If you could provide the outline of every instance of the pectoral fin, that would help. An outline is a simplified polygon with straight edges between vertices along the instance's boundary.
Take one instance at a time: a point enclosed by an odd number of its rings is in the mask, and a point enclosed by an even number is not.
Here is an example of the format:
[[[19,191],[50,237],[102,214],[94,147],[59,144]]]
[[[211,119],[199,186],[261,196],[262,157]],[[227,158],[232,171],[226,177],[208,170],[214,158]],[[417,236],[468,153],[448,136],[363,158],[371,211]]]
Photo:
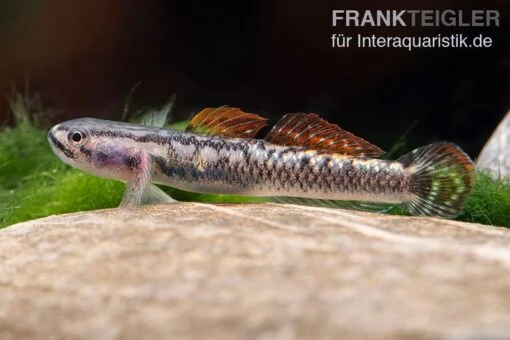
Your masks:
[[[129,164],[133,164],[131,169],[128,170],[131,171],[131,177],[127,182],[127,186],[122,200],[119,207],[126,208],[136,207],[140,205],[145,192],[150,185],[150,160],[146,151],[141,150],[129,158]]]

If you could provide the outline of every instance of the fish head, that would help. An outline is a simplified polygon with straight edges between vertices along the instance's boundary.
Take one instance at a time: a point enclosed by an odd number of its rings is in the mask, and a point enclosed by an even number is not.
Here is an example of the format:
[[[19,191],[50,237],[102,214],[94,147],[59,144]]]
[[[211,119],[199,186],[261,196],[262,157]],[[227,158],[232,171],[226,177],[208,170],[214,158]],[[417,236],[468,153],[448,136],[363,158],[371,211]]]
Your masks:
[[[130,175],[126,169],[128,164],[133,163],[133,148],[126,145],[112,137],[119,128],[119,123],[90,118],[79,118],[58,124],[51,128],[48,133],[48,141],[53,151],[61,160],[70,165],[81,170],[98,176],[125,180]]]

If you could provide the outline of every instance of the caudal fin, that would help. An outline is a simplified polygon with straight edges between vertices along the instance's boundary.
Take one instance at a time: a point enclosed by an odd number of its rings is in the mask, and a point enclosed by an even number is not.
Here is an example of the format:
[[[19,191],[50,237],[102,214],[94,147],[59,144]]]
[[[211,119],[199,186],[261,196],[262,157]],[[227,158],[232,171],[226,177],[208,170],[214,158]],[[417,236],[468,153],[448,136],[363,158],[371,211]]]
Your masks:
[[[413,215],[425,215],[452,218],[458,216],[462,211],[465,200],[472,190],[474,175],[474,166],[469,157],[456,145],[444,142],[440,142],[416,149],[398,159],[411,175],[410,187],[414,197],[409,201],[404,203],[405,208]]]

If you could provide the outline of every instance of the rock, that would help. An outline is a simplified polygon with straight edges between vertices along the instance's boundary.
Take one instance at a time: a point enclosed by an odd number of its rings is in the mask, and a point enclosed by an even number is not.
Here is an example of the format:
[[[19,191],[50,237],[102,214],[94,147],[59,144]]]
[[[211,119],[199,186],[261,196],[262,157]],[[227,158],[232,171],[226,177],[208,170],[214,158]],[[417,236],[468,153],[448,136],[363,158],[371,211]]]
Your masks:
[[[494,227],[429,218],[403,217],[290,205],[262,204],[221,206],[192,203],[146,206],[131,210],[110,209],[49,217],[12,226],[0,231],[0,339],[38,338],[151,339],[201,338],[216,339],[365,338],[504,338],[510,334],[510,230]]]
[[[494,178],[506,177],[510,176],[510,110],[500,123],[482,150],[477,161],[477,167],[488,170]]]

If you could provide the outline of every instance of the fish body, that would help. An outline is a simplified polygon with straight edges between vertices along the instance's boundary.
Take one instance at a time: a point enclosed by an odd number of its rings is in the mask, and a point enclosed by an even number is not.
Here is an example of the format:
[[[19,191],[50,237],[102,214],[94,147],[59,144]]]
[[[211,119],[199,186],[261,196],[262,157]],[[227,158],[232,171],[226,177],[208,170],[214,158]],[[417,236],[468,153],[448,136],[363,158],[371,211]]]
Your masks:
[[[150,193],[151,183],[162,184],[193,192],[271,197],[297,197],[316,200],[342,200],[402,204],[413,214],[451,217],[460,213],[464,199],[471,189],[472,181],[472,164],[468,157],[455,145],[448,143],[438,143],[417,149],[395,161],[382,160],[364,155],[378,153],[379,149],[360,139],[353,146],[344,143],[347,147],[361,150],[356,157],[327,149],[330,145],[313,149],[305,142],[295,140],[303,137],[303,131],[299,132],[292,143],[277,140],[283,133],[291,137],[288,125],[277,124],[278,131],[271,130],[272,138],[260,139],[231,137],[227,131],[216,135],[198,134],[192,131],[187,132],[88,118],[81,118],[58,124],[49,131],[48,138],[54,152],[64,161],[75,167],[95,175],[124,181],[128,184],[121,206],[138,206]],[[307,140],[318,135],[313,133]]]

